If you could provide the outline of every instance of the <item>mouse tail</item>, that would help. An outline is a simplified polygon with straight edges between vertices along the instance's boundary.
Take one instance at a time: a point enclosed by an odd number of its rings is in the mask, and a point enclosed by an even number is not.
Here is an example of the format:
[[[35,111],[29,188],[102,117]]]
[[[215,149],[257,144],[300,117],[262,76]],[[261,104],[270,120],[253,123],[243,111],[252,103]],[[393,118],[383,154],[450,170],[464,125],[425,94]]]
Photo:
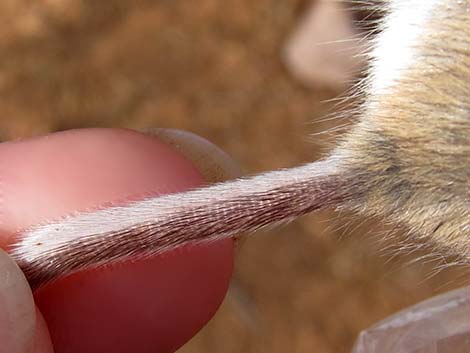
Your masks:
[[[235,180],[181,193],[150,198],[124,205],[73,215],[58,221],[38,226],[23,233],[20,241],[13,246],[12,255],[24,272],[32,287],[36,288],[57,278],[88,268],[94,268],[116,262],[153,256],[189,243],[211,242],[249,232],[271,225],[287,222],[315,210],[335,207],[348,198],[346,183],[334,158],[324,160],[298,167]]]

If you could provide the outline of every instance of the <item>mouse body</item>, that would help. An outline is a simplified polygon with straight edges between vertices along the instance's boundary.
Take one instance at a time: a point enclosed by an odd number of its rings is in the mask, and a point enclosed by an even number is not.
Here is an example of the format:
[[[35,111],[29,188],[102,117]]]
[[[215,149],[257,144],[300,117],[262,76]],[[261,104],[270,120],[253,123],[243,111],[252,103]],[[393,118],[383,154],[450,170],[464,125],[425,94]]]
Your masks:
[[[405,225],[411,234],[418,237],[425,237],[470,260],[470,249],[468,239],[470,232],[470,90],[470,1],[446,1],[442,0],[410,1],[397,0],[389,3],[388,14],[373,45],[371,67],[371,72],[364,87],[366,100],[360,111],[360,120],[344,138],[338,149],[341,159],[347,163],[347,171],[358,178],[358,189],[366,189],[349,205],[354,209],[383,216]]]
[[[470,234],[470,90],[470,48],[468,44],[470,33],[470,1],[448,1],[442,0],[408,1],[388,1],[385,20],[379,26],[380,32],[372,44],[370,73],[363,85],[365,101],[358,111],[358,123],[345,135],[336,152],[346,165],[345,170],[357,178],[358,195],[346,207],[368,214],[379,215],[406,226],[410,235],[416,237],[427,238],[470,261],[470,248],[468,238]]]

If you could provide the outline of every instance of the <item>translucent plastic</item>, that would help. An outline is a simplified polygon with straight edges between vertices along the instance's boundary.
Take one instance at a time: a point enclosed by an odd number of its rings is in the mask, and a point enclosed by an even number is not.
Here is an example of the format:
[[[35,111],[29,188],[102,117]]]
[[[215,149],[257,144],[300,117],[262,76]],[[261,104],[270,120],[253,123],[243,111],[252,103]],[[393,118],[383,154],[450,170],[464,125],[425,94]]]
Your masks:
[[[382,321],[362,332],[359,336],[352,353],[470,353],[470,287],[466,287],[425,301],[402,311]]]

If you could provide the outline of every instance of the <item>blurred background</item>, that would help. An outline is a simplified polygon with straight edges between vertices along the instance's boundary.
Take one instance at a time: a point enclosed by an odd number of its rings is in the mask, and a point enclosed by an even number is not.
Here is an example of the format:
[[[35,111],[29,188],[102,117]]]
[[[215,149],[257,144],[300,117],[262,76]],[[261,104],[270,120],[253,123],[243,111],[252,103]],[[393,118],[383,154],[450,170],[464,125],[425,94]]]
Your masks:
[[[372,15],[357,8],[347,12],[338,1],[268,0],[205,0],[193,1],[171,0],[149,1],[113,0],[103,1],[81,0],[3,0],[0,4],[0,139],[7,140],[72,128],[100,126],[138,128],[168,127],[192,131],[217,144],[237,160],[247,174],[294,165],[319,158],[331,148],[335,127],[345,124],[343,120],[323,119],[339,108],[335,102],[364,64],[358,54],[363,43],[354,39],[361,33],[352,21]],[[421,254],[395,254],[393,243],[382,239],[384,232],[370,221],[345,215],[324,213],[307,217],[284,228],[262,233],[245,241],[239,249],[232,287],[218,314],[181,352],[287,352],[348,353],[358,333],[375,322],[409,305],[462,284],[463,271],[458,269],[442,271],[436,264],[425,261],[413,262]]]

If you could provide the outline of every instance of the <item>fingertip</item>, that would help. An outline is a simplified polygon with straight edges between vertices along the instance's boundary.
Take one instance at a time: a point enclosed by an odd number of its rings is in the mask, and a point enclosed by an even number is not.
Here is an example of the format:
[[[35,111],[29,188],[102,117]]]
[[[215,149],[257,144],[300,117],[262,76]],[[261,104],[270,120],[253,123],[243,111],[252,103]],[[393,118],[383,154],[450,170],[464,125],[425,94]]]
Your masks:
[[[233,242],[229,240],[208,245],[182,248],[159,257],[79,273],[59,280],[37,291],[34,297],[48,325],[56,353],[75,352],[125,353],[130,352],[172,352],[187,341],[211,318],[224,298],[232,272],[233,256]],[[166,144],[154,138],[131,131],[110,129],[87,129],[51,135],[44,139],[38,139],[12,144],[4,149],[0,145],[0,160],[9,162],[7,172],[2,175],[8,186],[3,188],[4,206],[3,214],[7,216],[7,221],[3,226],[10,231],[66,215],[77,210],[87,210],[110,203],[119,204],[147,195],[155,195],[181,191],[199,186],[205,181],[191,162]],[[14,157],[21,153],[21,160]]]

